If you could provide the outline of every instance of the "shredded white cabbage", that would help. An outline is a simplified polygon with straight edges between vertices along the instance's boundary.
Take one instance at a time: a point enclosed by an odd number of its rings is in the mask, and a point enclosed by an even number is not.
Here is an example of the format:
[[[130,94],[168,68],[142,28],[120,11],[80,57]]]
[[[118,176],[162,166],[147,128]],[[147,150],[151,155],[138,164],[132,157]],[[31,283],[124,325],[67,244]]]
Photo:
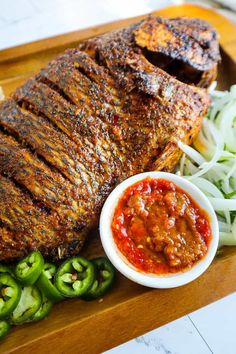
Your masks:
[[[206,117],[204,118],[201,130],[192,148],[179,141],[178,146],[184,153],[179,166],[179,170],[177,173],[187,178],[200,188],[209,199],[213,206],[218,216],[220,231],[220,245],[236,245],[236,85],[231,86],[230,91],[215,91],[216,83],[213,83],[209,90],[212,97],[212,104]]]

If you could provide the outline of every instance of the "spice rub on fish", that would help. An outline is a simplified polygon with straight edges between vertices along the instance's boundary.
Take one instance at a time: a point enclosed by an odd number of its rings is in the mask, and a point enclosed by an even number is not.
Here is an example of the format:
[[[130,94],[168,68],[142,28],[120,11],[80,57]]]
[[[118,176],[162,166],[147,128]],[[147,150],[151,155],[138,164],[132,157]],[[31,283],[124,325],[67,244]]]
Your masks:
[[[127,28],[119,30],[85,41],[77,48],[68,50],[51,62],[34,77],[29,80],[0,105],[0,261],[16,260],[34,249],[38,249],[46,256],[57,260],[77,253],[83,245],[90,230],[96,226],[101,208],[106,198],[117,183],[134,174],[150,170],[173,170],[181,155],[176,140],[190,144],[198,133],[202,119],[209,107],[209,97],[206,89],[215,78],[219,54],[217,34],[208,24],[200,20],[180,18],[166,20],[158,17],[150,17]]]

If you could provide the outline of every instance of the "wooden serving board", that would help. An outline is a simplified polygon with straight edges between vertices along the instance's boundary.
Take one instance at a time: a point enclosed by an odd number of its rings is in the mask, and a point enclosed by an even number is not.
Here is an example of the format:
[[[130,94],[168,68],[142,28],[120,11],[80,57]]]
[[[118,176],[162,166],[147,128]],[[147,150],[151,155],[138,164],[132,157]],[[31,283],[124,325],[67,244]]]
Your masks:
[[[164,324],[212,302],[236,290],[236,248],[230,247],[223,250],[210,267],[202,276],[193,282],[180,288],[165,290],[153,290],[138,285],[117,274],[117,281],[111,292],[101,301],[86,302],[79,300],[68,300],[54,306],[52,312],[46,320],[33,324],[23,325],[13,329],[11,334],[0,345],[0,353],[65,353],[88,354],[99,353]],[[143,17],[137,17],[47,39],[5,50],[0,51],[0,84],[7,95],[28,78],[40,69],[51,59],[66,48],[75,46],[82,40],[118,28],[129,25]],[[236,82],[235,72],[236,46],[236,27],[225,18],[211,10],[191,5],[185,5],[163,9],[154,14],[167,17],[184,16],[201,18],[209,21],[219,32],[223,58],[218,79],[221,88],[226,88],[231,84]],[[95,256],[104,254],[98,236],[94,235],[90,239],[83,253],[87,255]]]

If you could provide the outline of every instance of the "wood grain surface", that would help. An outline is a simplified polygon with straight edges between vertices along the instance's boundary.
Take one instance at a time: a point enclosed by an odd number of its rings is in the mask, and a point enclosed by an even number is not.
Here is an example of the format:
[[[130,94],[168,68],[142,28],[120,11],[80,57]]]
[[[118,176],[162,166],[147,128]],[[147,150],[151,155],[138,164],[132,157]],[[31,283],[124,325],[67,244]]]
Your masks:
[[[236,248],[225,248],[215,260],[208,270],[200,278],[189,284],[180,288],[164,290],[156,290],[148,289],[131,282],[119,274],[114,288],[102,301],[85,302],[80,300],[68,300],[54,306],[53,310],[47,319],[37,323],[20,326],[13,329],[11,334],[0,345],[0,353],[35,353],[65,353],[88,354],[99,353],[164,324],[212,302],[236,290]],[[40,69],[51,59],[66,48],[75,46],[81,40],[118,28],[128,25],[142,18],[137,17],[75,32],[0,51],[0,84],[7,95],[28,78]],[[184,16],[201,18],[209,21],[219,31],[223,57],[219,75],[219,83],[221,88],[227,88],[231,83],[236,83],[235,72],[236,44],[236,27],[222,16],[210,10],[192,5],[185,5],[163,9],[154,13],[166,17]],[[82,254],[89,256],[96,256],[104,253],[103,252],[98,235],[92,235]]]

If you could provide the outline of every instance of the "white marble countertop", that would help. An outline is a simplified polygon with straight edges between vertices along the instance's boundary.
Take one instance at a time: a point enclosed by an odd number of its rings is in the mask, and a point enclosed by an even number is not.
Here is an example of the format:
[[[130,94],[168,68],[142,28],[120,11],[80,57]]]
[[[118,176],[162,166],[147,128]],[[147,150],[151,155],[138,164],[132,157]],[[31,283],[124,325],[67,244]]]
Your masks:
[[[148,13],[156,9],[174,4],[180,4],[184,2],[183,0],[39,0],[0,0],[0,49],[2,49],[56,35],[88,27],[107,22]],[[234,19],[236,19],[229,11],[223,10],[224,13]],[[201,0],[201,1],[191,0],[205,5],[207,1]],[[236,1],[236,0],[221,0],[224,1]]]
[[[106,352],[106,354],[236,354],[236,338],[235,334],[236,322],[236,293],[233,294],[190,314],[168,324]]]
[[[0,49],[6,48],[28,42],[110,21],[142,14],[150,12],[155,9],[175,3],[181,3],[182,0],[62,0],[0,0]],[[236,338],[235,334],[236,322],[236,293],[217,302],[144,335],[111,350],[106,353],[113,354],[206,354],[210,353],[219,354],[236,354]],[[225,14],[235,20],[235,15],[224,9]],[[228,0],[234,4],[236,0]]]
[[[182,1],[160,0],[95,0],[4,0],[0,0],[0,49],[14,46],[20,44],[72,31],[111,21],[134,16],[150,12],[154,9],[169,5],[172,3],[179,3]]]

